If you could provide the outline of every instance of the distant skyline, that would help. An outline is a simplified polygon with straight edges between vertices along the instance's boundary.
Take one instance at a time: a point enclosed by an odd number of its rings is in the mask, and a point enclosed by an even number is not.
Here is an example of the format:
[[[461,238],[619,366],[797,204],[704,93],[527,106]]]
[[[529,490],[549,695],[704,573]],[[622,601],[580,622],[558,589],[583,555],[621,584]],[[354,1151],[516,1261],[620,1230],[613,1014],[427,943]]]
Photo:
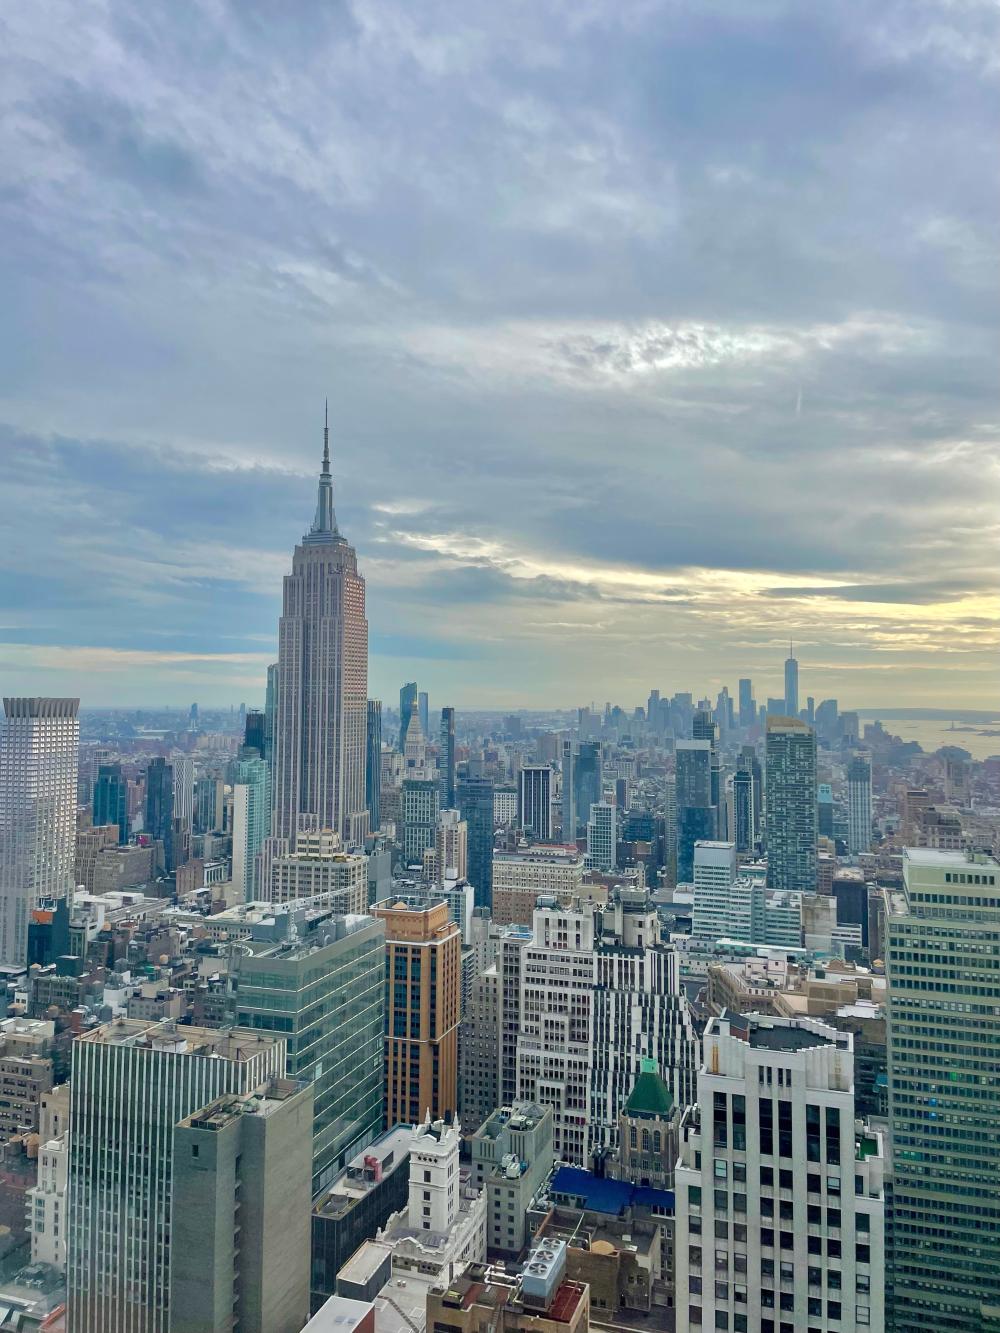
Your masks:
[[[374,0],[274,7],[252,0],[188,7],[38,0],[3,14],[0,372],[0,683],[4,694],[78,695],[86,706],[260,702],[294,545],[312,519],[325,395],[330,395],[336,513],[367,581],[372,695],[393,704],[403,681],[416,678],[435,706],[514,708],[644,700],[651,687],[711,694],[749,674],[760,702],[780,693],[789,638],[800,662],[799,693],[858,707],[992,708],[1000,649],[1000,441],[996,123],[1000,114],[1000,11],[983,0],[880,0],[860,10],[783,0],[594,1],[506,7]]]

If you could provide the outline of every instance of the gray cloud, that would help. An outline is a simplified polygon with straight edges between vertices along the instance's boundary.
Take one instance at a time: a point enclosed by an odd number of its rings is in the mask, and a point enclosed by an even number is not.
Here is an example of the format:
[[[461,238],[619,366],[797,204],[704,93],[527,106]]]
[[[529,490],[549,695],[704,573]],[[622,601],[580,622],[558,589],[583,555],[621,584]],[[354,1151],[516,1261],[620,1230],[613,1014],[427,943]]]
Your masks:
[[[377,689],[389,689],[412,651],[456,699],[475,702],[456,663],[463,638],[477,637],[476,698],[564,698],[567,690],[641,697],[654,676],[681,684],[773,669],[788,629],[836,676],[891,659],[903,694],[989,691],[999,549],[996,367],[998,14],[991,4],[877,0],[861,25],[846,10],[785,0],[518,6],[444,4],[205,3],[186,8],[39,0],[6,13],[0,216],[2,474],[12,536],[2,567],[37,580],[17,611],[24,636],[119,649],[123,625],[211,649],[213,634],[272,634],[283,563],[308,516],[320,399],[332,396],[339,514],[368,568]],[[969,661],[968,679],[935,674],[933,647],[948,624]],[[588,644],[566,670],[565,642]]]

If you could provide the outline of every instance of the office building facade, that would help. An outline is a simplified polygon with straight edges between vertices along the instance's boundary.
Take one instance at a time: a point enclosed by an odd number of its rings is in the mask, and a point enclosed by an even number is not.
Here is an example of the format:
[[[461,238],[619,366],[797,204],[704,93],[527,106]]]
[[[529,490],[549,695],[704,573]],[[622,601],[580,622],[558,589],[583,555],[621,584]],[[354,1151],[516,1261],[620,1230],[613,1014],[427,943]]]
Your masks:
[[[677,955],[660,944],[658,918],[646,891],[620,889],[605,909],[587,901],[564,904],[544,898],[535,909],[533,927],[509,926],[501,932],[498,959],[500,1054],[499,1092],[502,1102],[527,1101],[551,1107],[556,1157],[585,1166],[594,1152],[615,1147],[621,1110],[638,1075],[643,1056],[654,1059],[680,1102],[691,1100],[698,1045],[680,983]]]
[[[524,766],[518,773],[518,821],[522,834],[527,838],[541,842],[549,842],[552,834],[551,815],[552,787],[552,769],[548,766]]]
[[[372,912],[385,926],[385,1100],[387,1125],[421,1122],[429,1110],[432,1120],[456,1112],[458,1101],[458,1030],[461,1014],[461,931],[450,918],[446,901],[400,895],[375,905]]]
[[[129,836],[128,799],[128,785],[121,764],[100,764],[93,794],[93,826],[115,825],[118,830],[118,844],[127,844]]]
[[[69,1174],[68,1333],[171,1333],[170,1310],[173,1228],[174,1129],[179,1121],[225,1093],[246,1095],[285,1072],[285,1041],[271,1034],[213,1030],[121,1018],[81,1036],[74,1042],[71,1087]]]
[[[274,1078],[248,1095],[226,1094],[179,1121],[174,1128],[169,1333],[299,1333],[309,1314],[310,1244],[310,1211],[304,1204],[310,1191],[313,1089],[309,1083]]]
[[[310,1083],[314,1091],[312,1158],[312,1192],[317,1193],[343,1168],[348,1158],[377,1134],[382,1124],[385,932],[382,923],[367,916],[342,916],[328,910],[289,909],[275,912],[270,922],[254,926],[234,959],[235,1020],[240,1028],[262,1033],[279,1030],[287,1037],[287,1075]]]
[[[1000,1084],[1000,863],[991,855],[910,848],[903,853],[903,890],[884,890],[886,975],[888,986],[888,1066],[893,1155],[893,1326],[897,1333],[979,1333],[1000,1323],[1000,1136]]]

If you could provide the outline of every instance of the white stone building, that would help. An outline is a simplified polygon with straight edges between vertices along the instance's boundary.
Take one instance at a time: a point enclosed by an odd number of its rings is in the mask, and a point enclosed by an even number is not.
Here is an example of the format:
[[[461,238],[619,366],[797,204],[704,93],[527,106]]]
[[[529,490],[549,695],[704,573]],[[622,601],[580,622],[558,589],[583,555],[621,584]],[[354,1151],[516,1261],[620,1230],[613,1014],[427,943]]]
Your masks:
[[[676,1174],[676,1330],[727,1329],[735,1333],[839,1333],[884,1329],[884,1153],[881,1135],[855,1118],[852,1037],[811,1018],[787,1019],[756,1015],[744,1018],[727,1011],[707,1025],[696,1106],[689,1107],[681,1123],[679,1161]]]

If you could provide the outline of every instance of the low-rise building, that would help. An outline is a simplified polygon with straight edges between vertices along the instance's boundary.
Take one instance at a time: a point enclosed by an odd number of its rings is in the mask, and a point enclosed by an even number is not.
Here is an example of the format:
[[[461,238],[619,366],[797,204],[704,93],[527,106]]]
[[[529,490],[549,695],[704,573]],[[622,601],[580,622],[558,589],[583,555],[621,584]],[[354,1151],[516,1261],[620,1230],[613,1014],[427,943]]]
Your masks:
[[[45,1263],[65,1274],[66,1264],[69,1111],[70,1107],[69,1084],[62,1084],[41,1096],[40,1113],[37,1184],[27,1192],[27,1229],[31,1235],[31,1263]]]
[[[315,1311],[336,1292],[337,1273],[364,1242],[374,1237],[408,1201],[410,1143],[413,1136],[412,1127],[399,1125],[384,1133],[354,1158],[340,1175],[314,1200],[312,1212],[312,1253],[311,1308]]]
[[[553,1134],[551,1109],[531,1104],[517,1104],[496,1109],[470,1139],[474,1186],[485,1191],[487,1199],[487,1249],[490,1254],[517,1256],[530,1238],[526,1220],[528,1212],[548,1180],[553,1166]]]
[[[356,1251],[337,1274],[337,1293],[354,1299],[373,1300],[390,1279],[429,1284],[443,1277],[447,1278],[466,1264],[484,1261],[486,1253],[486,1193],[475,1189],[471,1172],[459,1165],[460,1125],[428,1120],[412,1129],[407,1207],[391,1217],[385,1227]]]
[[[590,1303],[588,1286],[567,1276],[566,1245],[561,1242],[536,1245],[519,1275],[510,1274],[505,1270],[474,1263],[462,1274],[432,1288],[427,1297],[427,1327],[435,1333],[476,1333],[485,1328],[492,1333],[586,1333],[589,1329]]]

